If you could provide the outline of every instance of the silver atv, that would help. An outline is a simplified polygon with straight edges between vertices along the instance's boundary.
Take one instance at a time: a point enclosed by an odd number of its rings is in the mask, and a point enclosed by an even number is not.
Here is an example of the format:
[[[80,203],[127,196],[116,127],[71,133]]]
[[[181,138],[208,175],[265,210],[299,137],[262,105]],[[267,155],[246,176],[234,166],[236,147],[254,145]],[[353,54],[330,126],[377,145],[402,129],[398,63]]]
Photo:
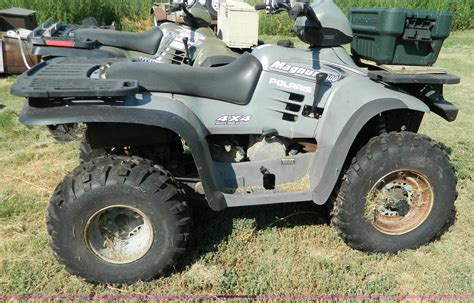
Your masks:
[[[459,110],[443,98],[442,85],[459,83],[460,78],[449,74],[410,74],[396,75],[375,69],[367,70],[352,58],[341,45],[352,42],[352,31],[347,18],[331,0],[318,0],[312,6],[303,2],[276,2],[256,6],[272,13],[287,11],[295,21],[298,37],[310,45],[309,49],[290,48],[273,45],[263,45],[223,67],[207,68],[74,58],[61,58],[42,63],[19,78],[12,88],[12,93],[27,98],[19,121],[28,125],[83,123],[87,124],[86,143],[81,150],[82,164],[67,176],[54,192],[48,211],[48,229],[51,236],[51,246],[68,271],[90,281],[109,283],[132,283],[165,275],[177,265],[192,235],[189,200],[200,195],[211,209],[218,211],[231,207],[273,205],[310,200],[319,205],[332,204],[332,223],[346,243],[356,249],[369,252],[393,252],[416,248],[429,242],[439,234],[451,216],[456,198],[456,178],[447,154],[435,141],[417,133],[424,115],[432,111],[449,121],[455,120]]]

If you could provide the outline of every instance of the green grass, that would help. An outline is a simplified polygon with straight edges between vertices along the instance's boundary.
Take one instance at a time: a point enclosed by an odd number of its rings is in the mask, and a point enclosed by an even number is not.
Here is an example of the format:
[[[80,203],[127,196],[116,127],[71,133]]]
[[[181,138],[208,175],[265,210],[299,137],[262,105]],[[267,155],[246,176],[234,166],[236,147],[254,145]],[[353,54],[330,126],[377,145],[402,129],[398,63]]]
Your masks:
[[[164,2],[149,0],[0,0],[0,9],[16,6],[37,10],[40,22],[50,18],[64,22],[77,23],[86,17],[93,16],[97,18],[100,23],[109,24],[114,21],[122,25],[124,29],[133,30],[138,30],[150,25],[150,8],[153,2]],[[334,0],[347,14],[351,7],[389,7],[410,8],[441,11],[450,11],[454,13],[454,30],[461,30],[474,27],[474,1],[470,0]],[[263,13],[259,31],[263,34],[288,34],[294,25],[284,13],[276,16],[269,16]],[[251,3],[265,2],[263,0],[246,0]]]
[[[48,239],[44,219],[47,203],[54,188],[67,173],[77,165],[78,147],[76,143],[61,145],[55,143],[43,128],[18,125],[17,118],[23,101],[8,94],[10,79],[0,80],[0,109],[0,135],[0,293],[126,294],[195,293],[236,294],[240,293],[261,294],[281,293],[404,294],[469,294],[474,292],[474,264],[473,260],[474,242],[474,127],[472,123],[474,119],[474,31],[454,32],[441,54],[437,65],[448,68],[463,78],[461,85],[446,87],[445,96],[460,108],[459,118],[453,123],[448,123],[433,114],[428,115],[423,123],[421,131],[439,141],[448,149],[459,179],[456,222],[437,240],[414,251],[405,251],[394,255],[368,254],[350,249],[329,225],[323,210],[309,203],[236,209],[229,209],[219,213],[197,209],[194,225],[194,238],[184,265],[169,277],[146,283],[120,287],[88,284],[66,273],[56,260],[47,244]]]
[[[22,7],[36,10],[38,13],[38,19],[42,22],[49,18],[66,22],[77,23],[86,17],[93,16],[97,18],[100,23],[110,24],[112,22],[123,22],[126,20],[140,21],[138,20],[150,19],[150,10],[154,0],[62,0],[0,0],[0,8],[17,7]]]

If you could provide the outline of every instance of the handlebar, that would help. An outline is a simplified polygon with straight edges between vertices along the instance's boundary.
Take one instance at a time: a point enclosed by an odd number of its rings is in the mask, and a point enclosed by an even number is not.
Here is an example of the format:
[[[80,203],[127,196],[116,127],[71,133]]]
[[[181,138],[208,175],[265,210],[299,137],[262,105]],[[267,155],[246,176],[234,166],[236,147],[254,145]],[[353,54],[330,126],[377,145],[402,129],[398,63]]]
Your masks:
[[[259,10],[263,10],[267,8],[267,7],[266,3],[259,3],[261,4],[256,4],[254,8],[258,11]]]
[[[186,4],[184,3],[173,3],[173,5],[172,3],[168,9],[168,13],[172,13],[183,10],[186,6]]]
[[[291,3],[290,0],[267,0],[267,3],[262,3],[255,5],[255,10],[262,10],[266,9],[267,13],[276,14],[281,12],[286,11],[291,19],[296,20],[300,16],[305,16],[309,19],[315,22],[319,23],[317,16],[313,9],[309,4],[309,1],[304,1]]]
[[[289,0],[269,0],[264,3],[262,3],[255,5],[255,10],[262,10],[266,9],[267,13],[276,14],[283,11],[288,11],[291,9],[291,5]]]

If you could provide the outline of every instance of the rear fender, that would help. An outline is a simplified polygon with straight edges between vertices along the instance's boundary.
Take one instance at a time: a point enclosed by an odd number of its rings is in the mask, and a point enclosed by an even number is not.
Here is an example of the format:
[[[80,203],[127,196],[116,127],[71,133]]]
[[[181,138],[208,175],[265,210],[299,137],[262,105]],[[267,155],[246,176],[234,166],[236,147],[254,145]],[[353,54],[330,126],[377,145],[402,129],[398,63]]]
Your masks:
[[[177,134],[186,141],[190,148],[204,188],[209,205],[214,210],[221,210],[226,207],[224,196],[218,189],[218,183],[215,177],[213,163],[206,141],[207,130],[195,114],[183,104],[172,99],[168,94],[158,94],[152,97],[150,93],[135,97],[131,98],[122,103],[98,102],[94,100],[68,104],[68,106],[46,106],[44,100],[27,100],[20,116],[20,122],[27,125],[48,125],[72,123],[125,123],[149,125],[167,129]]]

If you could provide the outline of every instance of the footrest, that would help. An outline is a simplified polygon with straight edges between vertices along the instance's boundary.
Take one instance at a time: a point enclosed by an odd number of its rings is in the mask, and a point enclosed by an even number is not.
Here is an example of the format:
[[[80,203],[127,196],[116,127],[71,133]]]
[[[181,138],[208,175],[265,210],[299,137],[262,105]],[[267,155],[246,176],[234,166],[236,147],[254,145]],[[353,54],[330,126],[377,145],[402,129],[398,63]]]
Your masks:
[[[15,83],[11,86],[11,93],[17,96],[33,98],[80,98],[87,97],[91,98],[122,97],[137,93],[139,90],[139,85],[137,80],[120,79],[102,79],[98,76],[91,78],[91,75],[98,72],[101,65],[108,63],[114,63],[119,60],[104,59],[64,58],[58,58],[50,61],[46,61],[39,64],[19,77]]]
[[[460,77],[455,75],[449,74],[436,73],[432,74],[418,74],[396,73],[384,71],[376,70],[378,71],[369,71],[368,75],[371,79],[376,80],[382,81],[387,83],[402,84],[416,84],[414,83],[423,84],[460,84]]]

